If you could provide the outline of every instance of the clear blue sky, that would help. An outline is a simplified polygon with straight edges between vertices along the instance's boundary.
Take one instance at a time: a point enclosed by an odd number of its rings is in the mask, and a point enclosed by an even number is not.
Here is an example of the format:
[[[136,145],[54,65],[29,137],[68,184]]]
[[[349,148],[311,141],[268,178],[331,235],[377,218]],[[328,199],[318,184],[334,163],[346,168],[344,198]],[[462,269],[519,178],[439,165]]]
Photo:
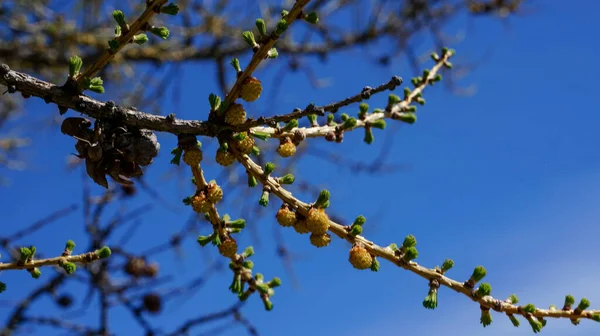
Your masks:
[[[504,25],[495,19],[457,20],[446,33],[464,34],[464,41],[450,45],[458,51],[453,63],[478,65],[459,84],[477,86],[476,95],[461,98],[438,85],[426,91],[427,105],[419,109],[419,121],[411,126],[388,122],[388,130],[375,132],[376,140],[370,147],[362,142],[363,132],[346,135],[343,144],[331,145],[319,139],[308,144],[368,163],[379,154],[387,134],[397,129],[386,163],[406,167],[390,175],[356,174],[310,155],[294,169],[298,179],[332,190],[331,210],[349,219],[363,213],[367,218],[364,235],[382,245],[401,241],[406,234],[415,234],[420,254],[416,262],[432,267],[451,257],[456,265],[448,276],[464,281],[479,263],[488,269],[487,281],[493,286],[492,295],[503,298],[515,292],[523,302],[545,307],[562,304],[565,294],[589,298],[593,308],[600,308],[600,295],[596,288],[600,274],[594,247],[600,230],[600,163],[596,80],[600,75],[595,58],[600,51],[591,32],[600,30],[598,2],[581,0],[570,6],[561,1],[536,1],[533,11]],[[254,220],[243,213],[243,207],[232,203],[220,212],[246,218],[261,236],[258,246],[248,230],[239,237],[240,245],[256,245],[255,269],[269,278],[279,276],[284,280],[273,299],[275,310],[266,313],[258,297],[252,297],[243,311],[263,335],[428,335],[442,332],[447,335],[527,335],[532,333],[525,319],[517,330],[505,316],[492,312],[494,323],[484,330],[479,323],[479,307],[465,297],[441,287],[438,310],[428,311],[420,305],[427,292],[427,281],[382,261],[381,272],[356,271],[347,263],[348,244],[336,238],[328,248],[317,250],[292,230],[281,231],[288,248],[303,258],[293,265],[301,285],[297,289],[274,254],[273,217],[277,201],[265,217]],[[13,184],[0,190],[3,234],[42,217],[60,207],[79,202],[82,193],[79,173],[66,173],[63,159],[73,150],[73,143],[56,128],[32,134],[36,146],[27,151],[30,168],[23,172],[2,172]],[[320,105],[354,94],[366,85],[375,86],[398,74],[408,81],[413,74],[401,58],[385,69],[365,62],[360,49],[320,65],[309,60],[320,77],[328,79],[330,86],[313,89],[302,74],[287,74],[275,99],[268,98],[276,71],[283,62],[257,73],[266,87],[265,95],[248,110],[255,115],[263,111],[283,113],[313,101]],[[176,142],[173,136],[161,135],[162,153],[146,174],[163,196],[178,206],[176,213],[157,205],[144,219],[142,228],[127,247],[143,249],[185,223],[190,210],[177,202],[193,190],[179,187],[175,181],[163,182],[160,178],[169,171],[169,152]],[[228,290],[231,275],[225,271],[210,278],[206,286],[187,301],[173,301],[154,322],[165,327],[188,316],[229,306],[236,299]],[[210,64],[189,65],[182,77],[181,105],[165,105],[165,113],[175,112],[181,118],[205,118],[208,94],[218,87],[210,80],[196,80],[214,72]],[[22,244],[34,244],[45,254],[58,253],[67,239],[84,239],[80,211],[26,239]],[[211,251],[202,250],[191,240],[185,244],[183,263],[175,262],[172,253],[159,256],[163,270],[177,270],[180,283],[202,274]],[[26,272],[8,272],[0,276],[11,288],[1,296],[0,318],[3,322],[12,302],[38,284]],[[586,320],[575,328],[566,320],[549,320],[543,335],[596,335],[600,325]],[[39,123],[56,111],[37,100],[29,102],[26,117]],[[121,335],[132,329],[128,315],[114,309],[112,328]],[[387,99],[383,94],[369,101],[373,107],[382,107]],[[144,194],[136,201],[127,204],[128,209],[150,201]],[[217,178],[219,171],[212,165],[207,168],[207,178]],[[240,326],[221,335],[244,335]],[[37,310],[56,309],[48,299]],[[208,157],[213,157],[214,145],[208,142]],[[298,193],[308,202],[315,196]],[[259,189],[248,194],[258,200]],[[111,91],[102,98],[115,97]],[[355,107],[343,112],[355,113]],[[44,278],[53,272],[47,268]]]

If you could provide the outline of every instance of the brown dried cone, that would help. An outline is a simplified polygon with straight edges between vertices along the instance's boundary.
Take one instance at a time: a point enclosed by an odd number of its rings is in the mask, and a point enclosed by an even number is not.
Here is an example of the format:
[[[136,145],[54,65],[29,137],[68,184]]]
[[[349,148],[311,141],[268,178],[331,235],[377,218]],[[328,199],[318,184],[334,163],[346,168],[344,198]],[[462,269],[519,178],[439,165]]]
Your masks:
[[[306,224],[306,220],[305,218],[301,219],[298,218],[296,222],[296,223],[293,224],[295,231],[301,234],[311,233],[310,232]]]
[[[282,226],[284,227],[288,227],[293,226],[296,222],[297,221],[295,212],[291,210],[289,205],[285,203],[281,206],[281,207],[276,214],[276,218],[278,223]]]
[[[238,141],[239,140],[235,140],[238,150],[244,154],[248,154],[252,153],[253,147],[255,142],[253,137],[250,134],[246,133],[246,137],[242,140]]]
[[[277,152],[283,157],[288,157],[293,156],[296,152],[296,146],[290,139],[286,137],[286,139],[281,142],[277,149]]]
[[[231,125],[236,125],[243,124],[246,120],[246,112],[241,104],[233,103],[232,103],[225,113],[225,122]]]
[[[153,313],[157,313],[161,311],[162,302],[161,297],[157,294],[152,293],[144,295],[143,299],[143,303],[144,307],[148,312]]]
[[[310,239],[311,244],[319,248],[327,246],[331,241],[331,237],[328,233],[320,234],[313,234],[315,233],[311,234]]]
[[[210,203],[215,204],[222,200],[223,194],[222,188],[214,182],[210,182],[207,187],[207,192],[206,190],[207,197]]]
[[[237,252],[238,248],[237,243],[232,237],[227,237],[222,240],[220,245],[218,247],[220,254],[224,256],[229,258],[233,258]]]
[[[147,264],[143,271],[143,273],[145,276],[153,278],[153,277],[157,276],[157,275],[159,271],[159,265],[156,263]]]
[[[192,166],[198,166],[202,160],[203,157],[202,152],[199,148],[195,147],[185,149],[183,156],[183,160],[187,165]]]
[[[353,267],[357,269],[362,270],[370,268],[373,262],[373,258],[369,252],[365,249],[362,243],[355,243],[351,249],[349,255],[349,260]]]
[[[194,211],[198,213],[205,213],[209,211],[211,204],[205,192],[201,191],[194,196],[192,197],[191,204]]]
[[[234,163],[235,162],[235,158],[232,153],[228,152],[230,151],[224,150],[219,148],[216,153],[215,161],[220,165],[225,167],[230,165]]]
[[[243,84],[241,88],[240,97],[244,100],[250,102],[254,101],[259,98],[262,92],[262,87],[261,82],[257,79],[253,77],[250,77],[245,79]]]
[[[312,233],[318,234],[322,234],[326,233],[330,226],[329,222],[329,218],[324,209],[314,207],[309,210],[307,219],[306,220],[308,230]]]
[[[124,267],[124,270],[126,274],[136,277],[142,276],[144,272],[144,270],[146,266],[144,259],[140,258],[132,257],[134,258],[129,258],[127,262]]]

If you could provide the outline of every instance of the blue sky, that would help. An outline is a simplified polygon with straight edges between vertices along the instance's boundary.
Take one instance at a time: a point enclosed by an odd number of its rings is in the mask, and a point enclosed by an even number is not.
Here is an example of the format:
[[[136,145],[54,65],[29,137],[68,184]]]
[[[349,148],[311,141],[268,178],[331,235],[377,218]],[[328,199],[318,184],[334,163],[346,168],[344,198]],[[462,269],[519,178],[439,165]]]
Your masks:
[[[464,86],[477,85],[475,96],[459,97],[438,85],[425,91],[427,106],[419,108],[418,123],[408,126],[389,122],[386,131],[375,131],[376,141],[371,147],[362,142],[363,132],[347,133],[343,144],[329,144],[322,140],[310,141],[308,145],[335,152],[350,159],[371,162],[386,144],[392,147],[384,163],[402,165],[403,169],[391,174],[359,174],[308,155],[293,170],[299,180],[332,190],[331,211],[349,220],[360,214],[366,215],[365,236],[381,245],[402,241],[406,234],[415,234],[420,254],[416,262],[432,267],[451,257],[457,266],[448,275],[458,280],[467,279],[475,265],[484,264],[495,296],[504,298],[515,292],[522,301],[544,307],[561,304],[565,294],[589,298],[593,308],[600,307],[600,295],[595,289],[600,273],[593,250],[599,233],[600,157],[597,153],[599,116],[597,112],[595,81],[600,74],[594,58],[600,50],[588,35],[600,28],[595,16],[599,5],[590,0],[569,7],[558,1],[534,2],[532,12],[509,20],[509,25],[487,19],[458,20],[445,32],[465,37],[451,46],[457,50],[455,65],[476,63],[477,67],[458,83]],[[259,299],[253,296],[243,311],[263,335],[396,335],[402,333],[425,335],[443,332],[447,335],[526,335],[532,332],[524,319],[520,328],[514,328],[506,317],[492,312],[494,323],[484,330],[479,323],[479,307],[464,297],[441,287],[438,310],[428,311],[420,305],[428,290],[426,281],[383,261],[380,273],[354,271],[347,261],[348,244],[336,238],[328,248],[317,250],[309,244],[307,236],[299,236],[292,230],[280,230],[287,247],[302,258],[293,265],[301,287],[296,287],[274,254],[273,217],[278,201],[259,220],[245,215],[237,199],[231,199],[220,212],[246,218],[260,236],[258,245],[248,230],[240,235],[239,243],[256,245],[255,269],[269,277],[280,276],[284,282],[273,299],[275,310],[265,313]],[[24,172],[2,171],[13,183],[0,191],[0,210],[3,214],[3,233],[13,231],[81,198],[79,173],[65,172],[65,156],[73,150],[73,142],[54,128],[34,133],[18,120],[15,124],[37,144],[26,152],[30,167]],[[413,74],[401,57],[385,69],[365,62],[361,48],[323,64],[307,60],[330,86],[313,89],[302,75],[287,74],[275,99],[266,95],[247,109],[251,113],[283,113],[312,101],[321,105],[356,93],[365,85],[376,86],[396,74],[408,81]],[[127,247],[141,250],[185,224],[190,210],[177,202],[193,189],[161,178],[169,171],[169,151],[177,141],[172,136],[161,134],[162,153],[147,173],[148,179],[177,209],[172,212],[157,204],[143,220],[142,229]],[[155,323],[167,327],[187,316],[229,306],[236,298],[227,291],[231,275],[225,271],[210,277],[205,287],[187,301],[171,303]],[[181,104],[165,104],[165,113],[176,111],[177,117],[204,119],[207,108],[206,96],[217,88],[216,83],[196,79],[214,71],[209,64],[192,64],[182,75]],[[25,245],[34,244],[46,254],[58,253],[67,239],[84,239],[80,211],[22,241]],[[215,251],[199,248],[192,238],[183,246],[184,262],[177,262],[171,253],[156,257],[165,271],[177,271],[179,284],[203,273],[209,256],[216,257]],[[11,289],[1,296],[0,320],[4,320],[11,303],[38,284],[24,272],[7,272],[0,277]],[[575,327],[567,321],[549,320],[544,335],[593,335],[600,326],[588,320]],[[37,125],[54,112],[39,100],[30,100],[25,117]],[[133,330],[128,315],[114,309],[112,326],[120,335]],[[268,93],[281,61],[257,73]],[[124,205],[130,209],[150,201],[145,195]],[[387,96],[376,96],[368,102],[374,107],[384,106]],[[208,179],[217,178],[219,170],[213,165],[206,165]],[[212,158],[215,144],[201,138],[210,154]],[[47,299],[36,310],[55,309]],[[243,335],[239,326],[221,335]],[[315,195],[294,192],[307,202]],[[383,141],[395,129],[393,145]],[[258,201],[259,189],[249,195]],[[355,107],[342,112],[355,113]],[[53,270],[43,272],[47,278]]]

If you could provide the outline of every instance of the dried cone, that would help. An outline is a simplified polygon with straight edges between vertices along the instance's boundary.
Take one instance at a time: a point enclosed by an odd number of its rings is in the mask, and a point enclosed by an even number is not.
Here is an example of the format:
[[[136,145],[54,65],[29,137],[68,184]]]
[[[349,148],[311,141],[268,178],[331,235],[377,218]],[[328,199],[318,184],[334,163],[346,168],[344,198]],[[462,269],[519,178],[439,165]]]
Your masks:
[[[331,237],[328,233],[322,234],[313,234],[315,233],[311,234],[310,239],[311,244],[319,248],[327,246],[331,241]]]
[[[281,208],[277,211],[276,217],[277,221],[281,226],[286,227],[294,226],[295,225],[297,221],[295,212],[293,212],[287,204],[283,204]]]
[[[220,254],[224,256],[229,258],[233,258],[237,252],[238,248],[237,243],[234,238],[228,237],[221,241],[221,243],[218,247]]]
[[[192,197],[191,204],[194,211],[198,213],[205,213],[209,211],[211,203],[209,202],[208,198],[204,192],[201,192],[196,195]]]
[[[210,203],[215,204],[222,200],[223,194],[223,192],[220,186],[215,183],[212,182],[208,184],[207,189],[207,197]]]
[[[156,263],[151,263],[145,267],[143,273],[145,276],[153,278],[154,277],[158,274],[159,270],[159,265]]]
[[[351,249],[349,255],[349,260],[353,267],[357,269],[362,270],[370,268],[373,262],[373,258],[369,252],[365,249],[362,243],[356,243]]]
[[[144,270],[146,266],[144,259],[140,258],[132,257],[134,258],[129,258],[126,264],[125,263],[124,271],[129,275],[136,277],[142,276],[144,272]]]
[[[246,120],[246,112],[243,107],[242,105],[236,103],[232,103],[226,112],[225,117],[225,122],[231,125],[236,125],[243,124]]]
[[[329,222],[329,218],[324,209],[314,207],[309,210],[307,219],[306,220],[308,230],[312,233],[317,234],[322,234],[326,233],[330,226]]]
[[[152,293],[150,294],[146,294],[143,298],[143,303],[144,307],[148,312],[153,313],[157,313],[161,311],[162,302],[161,298],[158,294],[154,294]]]
[[[257,79],[253,77],[248,77],[250,78],[245,79],[243,84],[242,84],[240,96],[243,100],[250,102],[254,101],[259,98],[262,92],[262,87],[261,82]]]
[[[234,163],[235,162],[235,158],[232,153],[226,150],[218,149],[216,153],[215,161],[220,165],[225,167],[230,165]]]
[[[195,147],[184,150],[183,159],[183,160],[187,165],[192,166],[198,166],[202,160],[203,156],[202,157],[202,152],[199,148]]]
[[[246,137],[243,140],[239,141],[236,140],[236,143],[238,150],[244,154],[251,154],[254,144],[254,139],[250,134],[246,133]]]
[[[281,143],[277,149],[277,152],[283,157],[289,157],[295,154],[296,152],[296,145],[288,138],[287,140]]]
[[[310,233],[310,232],[306,224],[306,219],[299,220],[299,218],[293,226],[296,232],[303,234]]]

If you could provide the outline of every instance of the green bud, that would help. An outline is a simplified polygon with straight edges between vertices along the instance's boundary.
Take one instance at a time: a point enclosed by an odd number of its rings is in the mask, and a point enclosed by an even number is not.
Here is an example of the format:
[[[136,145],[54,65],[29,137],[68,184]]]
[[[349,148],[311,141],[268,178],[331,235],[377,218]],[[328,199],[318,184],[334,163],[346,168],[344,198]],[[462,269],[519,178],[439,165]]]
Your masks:
[[[74,263],[70,262],[66,262],[61,264],[62,267],[68,275],[69,275],[73,274],[76,270],[76,266]]]
[[[235,70],[237,74],[238,73],[242,71],[240,65],[239,60],[237,58],[233,58],[230,62],[230,63]]]
[[[512,314],[507,314],[507,315],[512,323],[514,325],[512,326],[519,327],[520,325],[520,323],[518,319]]]
[[[4,293],[2,292],[6,291],[7,286],[6,285],[4,282],[0,281],[0,293]]]
[[[238,297],[240,301],[246,301],[253,292],[253,290],[249,289],[248,290],[239,295]]]
[[[399,120],[406,123],[411,124],[415,123],[417,119],[416,114],[412,113],[401,113],[400,115],[399,113],[398,120]]]
[[[120,10],[114,10],[112,13],[113,18],[114,18],[118,25],[122,27],[123,29],[127,29],[124,27],[127,27],[127,23],[125,19],[124,13]]]
[[[75,55],[69,58],[69,75],[70,77],[74,77],[78,75],[80,71],[83,64],[82,60],[79,56]]]
[[[317,120],[317,116],[313,114],[309,114],[311,115],[307,115],[307,117],[311,125],[316,124]]]
[[[262,18],[258,18],[255,22],[257,28],[259,32],[262,36],[266,36],[267,34],[266,26],[265,22]]]
[[[281,279],[277,277],[276,277],[272,279],[268,284],[269,287],[274,288],[279,287],[281,284]]]
[[[239,294],[242,292],[242,285],[241,276],[238,274],[234,274],[234,277],[232,283],[229,288],[230,289],[232,293]]]
[[[263,284],[258,284],[257,283],[256,288],[260,293],[264,294],[267,294],[269,290],[269,286],[267,284],[261,283]]]
[[[256,273],[255,276],[255,280],[258,282],[263,282],[264,278],[263,274],[259,273]]]
[[[425,99],[421,97],[418,97],[415,99],[417,103],[421,105],[425,105],[426,101]]]
[[[372,258],[372,263],[370,267],[370,270],[374,272],[378,272],[380,268],[380,264],[377,258]]]
[[[390,94],[388,97],[388,106],[392,106],[400,102],[401,101],[400,97],[394,94]]]
[[[443,65],[445,65],[443,66],[449,69],[452,69],[453,66],[451,62],[447,61],[445,61]]]
[[[577,314],[578,314],[582,313],[580,312],[586,309],[590,306],[590,302],[586,298],[582,298],[576,310],[575,310]]]
[[[231,218],[229,214],[225,214],[221,217],[224,222],[226,222],[230,221]],[[211,183],[216,183],[215,179],[208,183],[210,184]],[[212,182],[213,181],[215,182]]]
[[[19,261],[21,263],[25,263],[34,256],[30,248],[25,247],[21,247],[19,250],[20,254]]]
[[[176,4],[172,3],[169,4],[164,6],[160,9],[161,13],[169,15],[175,15],[179,12],[179,8]]]
[[[251,260],[246,260],[242,263],[243,267],[244,267],[251,270],[252,268],[253,270],[254,264]]]
[[[442,51],[442,56],[444,56],[449,53],[450,49],[447,47],[443,47],[441,51]]]
[[[95,254],[101,259],[105,259],[109,257],[110,257],[111,253],[112,253],[109,247],[107,246],[105,246],[95,251]]]
[[[489,295],[490,295],[492,287],[491,286],[489,283],[483,283],[481,284],[480,284],[476,292],[476,295],[481,298],[482,297]]]
[[[246,248],[241,255],[245,258],[248,258],[254,254],[254,250],[252,246],[250,246]]]
[[[256,131],[252,131],[252,136],[261,140],[265,141],[270,138],[270,135],[267,133]]]
[[[482,266],[480,265],[476,267],[475,268],[469,280],[469,282],[472,282],[474,286],[474,284],[482,280],[486,275],[486,269]]]
[[[412,92],[410,88],[409,87],[405,87],[403,92],[404,94],[404,100],[407,100]]]
[[[393,243],[387,246],[387,248],[388,248],[395,252],[396,251],[400,250],[399,249],[397,245],[398,244]]]
[[[507,300],[508,301],[512,304],[515,304],[519,302],[518,298],[515,294],[511,294]]]
[[[211,109],[211,110],[216,111],[220,108],[221,104],[221,99],[219,96],[212,93],[211,93],[208,98]]]
[[[328,114],[327,117],[327,124],[331,125],[332,124],[334,123],[334,115],[332,114]]]
[[[411,84],[412,82],[413,86],[417,87],[422,83],[423,79],[420,77],[415,77],[411,79]]]
[[[298,125],[298,120],[294,119],[290,121],[282,128],[285,131],[290,131],[294,128],[297,128],[299,124]]]
[[[351,226],[350,235],[354,236],[361,235],[362,233],[362,227],[359,225],[353,225]]]
[[[115,35],[116,37],[120,37],[122,33],[122,29],[121,26],[117,25],[116,27],[115,25],[115,31],[114,29]]]
[[[35,267],[29,271],[32,277],[36,279],[38,279],[41,275],[42,272],[41,271],[39,268]]]
[[[98,93],[104,93],[103,80],[99,77],[95,77],[88,81],[86,79],[87,88],[91,91]]]
[[[536,333],[540,332],[543,326],[541,322],[536,319],[536,318],[532,316],[530,317],[529,317],[528,321],[534,332],[535,333]]]
[[[407,235],[404,240],[402,246],[403,248],[407,248],[416,246],[417,242],[415,237],[412,235]]]
[[[109,49],[114,52],[115,51],[117,50],[119,46],[119,42],[115,39],[113,39],[108,41]]]
[[[234,139],[238,141],[242,141],[246,138],[246,134],[244,133],[236,133],[233,137]]]
[[[282,10],[281,13],[281,17],[284,18],[289,14],[289,11],[285,10]]]
[[[430,288],[428,294],[424,300],[422,304],[423,304],[424,308],[429,309],[435,309],[437,306],[437,288]]]
[[[72,252],[74,249],[76,245],[75,244],[73,240],[68,240],[66,244],[65,249],[66,250],[70,252]]]
[[[170,33],[170,32],[167,27],[161,26],[163,27],[160,27],[152,26],[150,30],[151,32],[152,33],[159,37],[163,39],[167,39],[169,37]]]
[[[276,48],[271,48],[267,53],[267,57],[273,59],[277,58],[279,55],[279,54]]]
[[[264,173],[267,175],[271,174],[274,170],[275,168],[275,164],[271,162],[267,162],[265,165],[264,169]]]
[[[480,322],[483,326],[484,327],[491,325],[492,321],[492,317],[490,313],[490,310],[488,309],[481,308],[481,313]]]
[[[228,226],[231,228],[236,228],[241,229],[245,228],[246,222],[245,220],[240,218],[241,219],[237,219],[228,223]]]
[[[220,238],[219,234],[216,233],[212,235],[212,241],[211,241],[214,246],[220,246],[222,242]]]
[[[142,34],[138,34],[133,37],[134,44],[135,43],[139,45],[142,45],[146,43],[149,40],[147,35],[143,33]]]
[[[181,157],[183,153],[183,149],[178,147],[175,147],[171,152],[172,155],[174,155],[170,162],[172,164],[179,165],[180,163]]]
[[[438,82],[442,80],[443,78],[441,74],[436,74],[436,75],[432,80],[432,82]]]
[[[563,310],[570,310],[572,305],[575,303],[575,300],[573,296],[571,295],[566,295],[565,300],[564,306]]]
[[[326,208],[325,204],[326,205],[328,205],[329,201],[330,195],[329,191],[324,189],[324,190],[321,191],[314,205],[315,207],[320,208]]]
[[[262,206],[265,207],[268,205],[269,199],[269,192],[265,190],[263,190],[263,191],[260,198],[258,203]]]
[[[535,311],[536,310],[535,305],[531,304],[527,304],[525,305],[520,307],[521,310],[525,312],[533,314]]]
[[[251,31],[245,31],[242,33],[242,37],[243,39],[249,47],[254,48],[257,44],[255,40],[254,35]]]
[[[379,119],[369,123],[370,126],[374,128],[383,129],[381,130],[385,129],[386,125],[386,121],[383,119]]]
[[[366,103],[361,103],[359,106],[359,111],[363,113],[367,113],[369,108],[369,105]]]
[[[365,224],[366,222],[366,218],[362,215],[360,215],[354,220],[353,225],[357,225],[361,226]]]
[[[343,112],[340,116],[340,118],[343,122],[344,121],[348,120],[349,116],[348,114],[344,113]]]
[[[440,58],[438,54],[436,52],[432,52],[430,55],[431,59],[435,62],[438,62]]]
[[[417,111],[417,106],[411,105],[406,107],[405,106],[405,111],[403,112],[411,112],[413,113]]]
[[[374,135],[371,128],[370,127],[366,127],[365,130],[364,142],[368,144],[372,144],[374,141]]]
[[[309,13],[304,15],[304,20],[312,24],[314,24],[318,23],[319,19],[318,14],[315,12],[311,12]]]
[[[293,184],[295,180],[295,178],[293,174],[289,173],[279,178],[279,183],[282,184]]]
[[[353,118],[347,118],[349,119],[345,120],[342,127],[347,130],[348,129],[350,129],[356,127],[357,123],[357,119]]]
[[[249,174],[248,175],[248,186],[252,188],[257,186],[258,184],[258,183],[255,177]]]
[[[288,25],[286,20],[285,19],[281,19],[277,24],[277,25],[275,29],[275,35],[279,36],[287,29]]]
[[[263,303],[264,303],[265,310],[270,311],[273,309],[273,303],[267,299],[263,299]]]
[[[408,262],[417,258],[418,256],[418,252],[416,248],[414,247],[409,247],[408,249],[407,247],[403,256],[403,260],[407,262]]]
[[[441,268],[442,272],[446,272],[451,269],[454,265],[454,263],[452,259],[446,259],[443,263]]]
[[[207,236],[199,236],[197,240],[197,241],[200,245],[204,247],[205,246],[212,241],[214,233],[213,235]]]
[[[600,314],[593,314],[592,317],[593,320],[597,322],[600,322]],[[1,282],[0,285],[0,294],[3,290],[2,289]]]

